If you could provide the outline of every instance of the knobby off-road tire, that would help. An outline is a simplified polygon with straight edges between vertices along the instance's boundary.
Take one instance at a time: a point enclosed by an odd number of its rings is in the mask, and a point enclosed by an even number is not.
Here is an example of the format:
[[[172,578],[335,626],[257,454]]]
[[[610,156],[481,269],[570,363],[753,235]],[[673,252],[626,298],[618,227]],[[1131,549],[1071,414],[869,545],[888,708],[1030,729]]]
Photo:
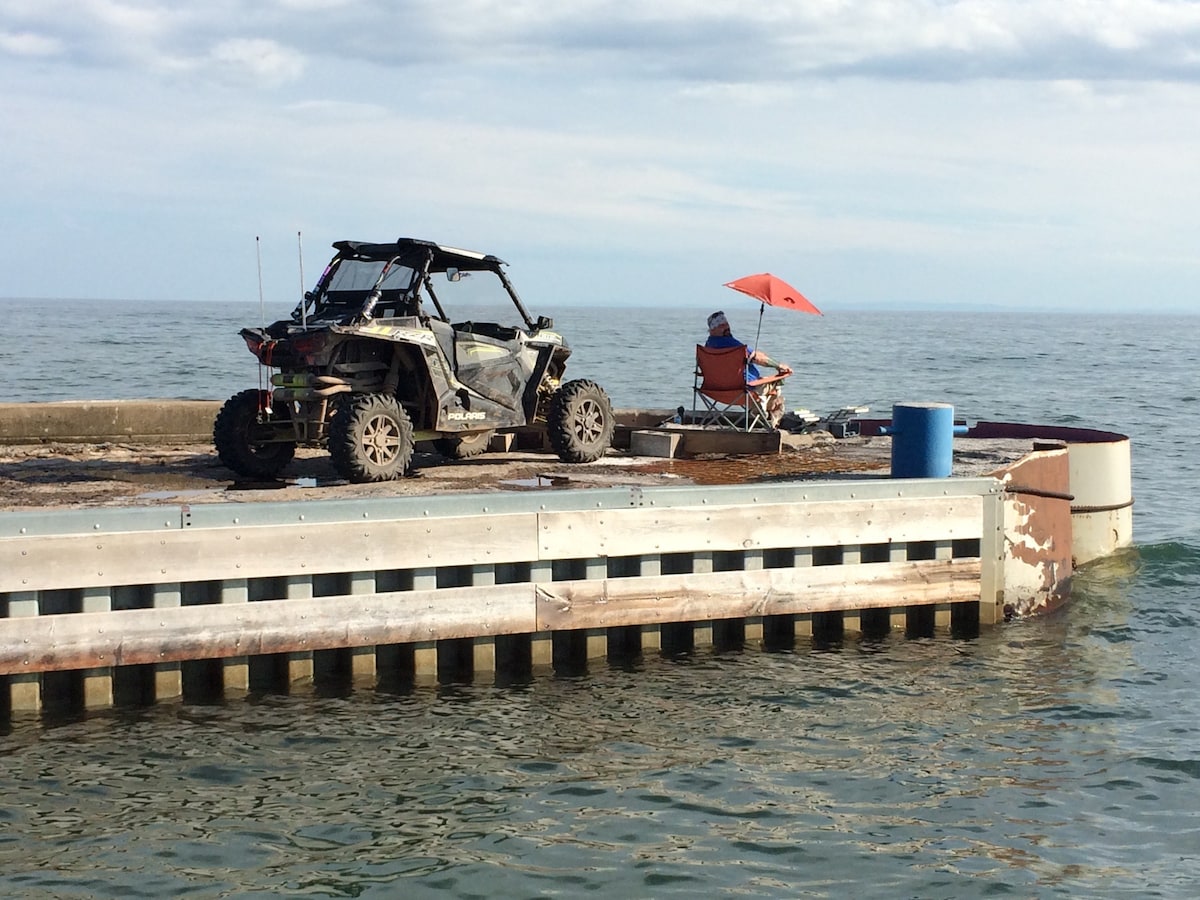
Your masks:
[[[435,439],[434,445],[438,452],[447,458],[456,459],[467,459],[475,457],[485,452],[495,431],[485,431]]]
[[[602,457],[611,444],[614,428],[614,419],[610,401],[604,390],[592,381],[580,379],[568,382],[560,387],[553,399],[548,416],[548,434],[551,445],[563,461],[576,463],[592,462]]]
[[[268,392],[255,389],[247,389],[234,395],[225,402],[214,421],[213,441],[220,460],[226,466],[240,475],[266,479],[275,478],[294,457],[296,446],[294,441],[274,441],[270,439],[279,433],[279,427],[270,422],[290,424],[290,410],[286,405],[274,408],[269,420],[261,411],[266,406],[269,396]]]
[[[364,394],[352,396],[341,404],[330,422],[328,446],[333,465],[342,477],[354,483],[384,482],[402,476],[411,462],[414,446],[412,427],[409,417],[394,397],[383,394]]]

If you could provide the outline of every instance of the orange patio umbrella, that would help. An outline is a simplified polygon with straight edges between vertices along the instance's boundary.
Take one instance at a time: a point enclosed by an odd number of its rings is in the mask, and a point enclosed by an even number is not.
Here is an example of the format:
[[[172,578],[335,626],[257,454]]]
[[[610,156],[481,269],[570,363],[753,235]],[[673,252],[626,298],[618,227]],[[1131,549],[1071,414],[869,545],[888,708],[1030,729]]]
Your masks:
[[[741,292],[761,301],[763,304],[792,309],[821,316],[822,312],[796,289],[783,280],[769,273],[762,273],[743,277],[727,283],[724,286]]]
[[[760,313],[754,346],[756,350],[761,333],[763,313],[766,305],[796,310],[817,315],[823,315],[819,309],[796,289],[785,281],[769,273],[762,273],[743,277],[727,283],[724,286],[743,293],[761,301]]]

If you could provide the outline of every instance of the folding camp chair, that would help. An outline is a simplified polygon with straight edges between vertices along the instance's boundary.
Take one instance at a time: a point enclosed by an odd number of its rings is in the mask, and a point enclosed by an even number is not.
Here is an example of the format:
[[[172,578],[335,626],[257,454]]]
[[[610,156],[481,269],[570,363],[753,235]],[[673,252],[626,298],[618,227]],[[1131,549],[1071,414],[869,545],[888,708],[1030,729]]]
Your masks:
[[[765,406],[765,398],[756,390],[764,386],[781,382],[788,376],[778,375],[750,380],[746,378],[746,350],[744,346],[714,349],[697,344],[692,421],[702,425],[716,425],[742,431],[761,430],[775,430]]]

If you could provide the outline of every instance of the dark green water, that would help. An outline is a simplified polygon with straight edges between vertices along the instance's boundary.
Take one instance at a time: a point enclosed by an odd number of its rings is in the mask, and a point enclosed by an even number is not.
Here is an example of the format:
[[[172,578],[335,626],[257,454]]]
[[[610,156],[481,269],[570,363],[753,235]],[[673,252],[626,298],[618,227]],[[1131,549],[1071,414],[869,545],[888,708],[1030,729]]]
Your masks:
[[[338,695],[265,696],[218,706],[176,706],[106,713],[80,721],[22,723],[0,738],[0,895],[19,897],[442,897],[628,896],[1193,897],[1200,893],[1200,632],[1200,505],[1195,431],[1198,318],[1048,317],[1016,332],[1007,316],[859,314],[767,322],[779,330],[762,342],[802,373],[789,398],[819,410],[862,400],[885,412],[892,401],[947,400],[969,418],[1081,424],[1133,434],[1136,549],[1080,572],[1070,605],[1052,616],[990,628],[970,641],[891,639],[827,651],[700,653],[683,659],[646,658],[630,668],[599,665],[572,679],[539,672],[528,685],[424,688],[396,695],[364,687]],[[646,385],[646,373],[666,365],[653,348],[678,333],[688,359],[696,310],[612,317],[578,309],[559,316],[582,361],[576,374],[606,383],[618,405],[677,405],[687,392],[664,377]],[[230,375],[184,377],[145,365],[145,341],[114,335],[86,379],[58,373],[65,396],[217,396],[246,385]],[[105,365],[122,374],[121,392],[88,389]],[[607,368],[594,362],[601,352],[624,362]],[[207,339],[236,342],[236,334],[219,331]]]

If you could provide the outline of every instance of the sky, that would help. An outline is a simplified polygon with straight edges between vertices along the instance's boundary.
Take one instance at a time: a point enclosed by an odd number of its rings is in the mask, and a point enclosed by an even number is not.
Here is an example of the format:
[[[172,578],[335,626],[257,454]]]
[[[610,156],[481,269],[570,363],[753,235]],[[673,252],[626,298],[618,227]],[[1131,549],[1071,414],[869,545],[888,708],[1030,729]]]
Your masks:
[[[1193,312],[1200,289],[1200,6],[1191,0],[653,0],[502,0],[4,0],[0,7],[0,297],[259,301],[288,310],[328,260],[332,241],[417,237],[498,255],[530,308],[560,305],[720,306],[737,303],[723,282],[765,270],[788,280],[823,310],[917,308]]]

